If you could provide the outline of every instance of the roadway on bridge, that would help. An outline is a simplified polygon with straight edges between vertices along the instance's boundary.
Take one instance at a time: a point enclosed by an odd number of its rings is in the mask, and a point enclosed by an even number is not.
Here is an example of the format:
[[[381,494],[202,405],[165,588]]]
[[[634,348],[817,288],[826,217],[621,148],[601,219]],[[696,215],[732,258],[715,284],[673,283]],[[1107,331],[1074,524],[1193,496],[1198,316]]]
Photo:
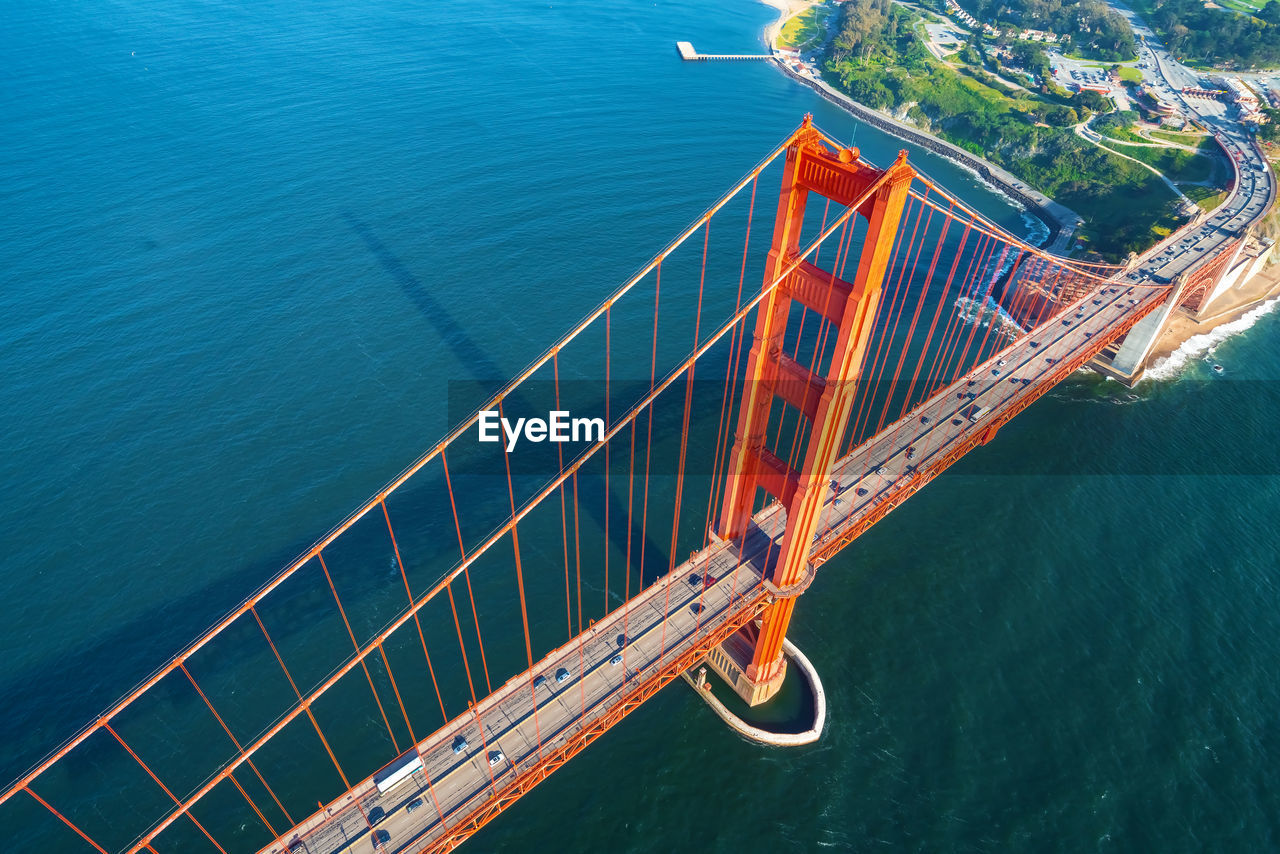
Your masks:
[[[426,769],[381,795],[370,780],[356,787],[348,797],[293,829],[287,837],[262,851],[283,852],[300,835],[310,854],[355,851],[419,851],[443,833],[442,818],[448,827],[495,795],[498,790],[611,707],[628,686],[686,650],[762,594],[762,578],[771,540],[764,530],[754,529],[744,546],[741,563],[737,544],[717,542],[538,663],[533,669],[510,680],[467,712],[417,746]],[[780,513],[771,509],[758,519],[776,537],[781,537]],[[374,848],[373,833],[386,833],[382,849]],[[541,675],[546,681],[535,689],[533,682]],[[564,681],[556,680],[559,669],[565,669]]]
[[[832,472],[836,495],[826,508],[815,551],[857,526],[865,517],[920,485],[916,480],[960,444],[971,440],[1029,396],[1037,396],[1053,383],[1061,365],[1091,346],[1095,349],[1115,336],[1135,312],[1150,311],[1166,298],[1165,288],[1124,286],[1111,281],[1091,291],[1041,329],[1023,337],[995,357],[979,365],[887,427],[839,462]]]
[[[386,833],[387,852],[417,851],[441,835],[445,828],[481,805],[519,773],[611,707],[631,681],[650,672],[735,615],[743,603],[761,594],[764,569],[782,532],[781,514],[776,505],[758,514],[741,561],[735,544],[716,542],[627,604],[493,693],[471,713],[464,714],[418,746],[426,771],[381,795],[370,781],[357,787],[348,798],[297,827],[312,854],[374,850],[372,833]],[[833,476],[836,488],[824,508],[819,544],[842,533],[913,484],[913,477],[1029,395],[1038,395],[1060,364],[1091,344],[1111,339],[1133,312],[1150,309],[1164,299],[1165,288],[1118,286],[1110,282],[1088,293],[1044,329],[1019,341],[909,412],[838,463]],[[979,406],[987,409],[976,421],[966,416]],[[457,754],[452,748],[460,737],[467,745]],[[555,678],[560,667],[567,671],[562,683]],[[283,843],[263,850],[285,852]],[[538,676],[545,677],[545,685],[532,686]]]

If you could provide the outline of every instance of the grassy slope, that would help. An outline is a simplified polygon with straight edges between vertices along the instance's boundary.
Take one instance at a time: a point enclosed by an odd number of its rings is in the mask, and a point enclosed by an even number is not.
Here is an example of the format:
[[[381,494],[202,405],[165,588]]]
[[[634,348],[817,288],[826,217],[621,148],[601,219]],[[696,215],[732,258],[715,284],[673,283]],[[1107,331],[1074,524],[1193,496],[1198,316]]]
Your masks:
[[[1181,220],[1172,209],[1173,193],[1161,180],[1136,164],[1107,153],[1075,137],[1070,128],[1037,127],[1017,113],[1053,103],[1027,93],[1002,91],[940,64],[930,56],[913,62],[911,66],[868,61],[860,66],[829,67],[829,78],[859,98],[860,84],[886,86],[894,92],[893,104],[915,103],[907,115],[925,128],[975,153],[988,157],[1051,197],[1078,212],[1087,222],[1081,234],[1091,247],[1113,259],[1121,258],[1129,249],[1153,243],[1178,226]]]
[[[1134,132],[1125,128],[1118,128],[1114,127],[1105,129],[1102,133],[1103,136],[1111,140],[1121,142],[1129,142],[1148,143],[1150,142]]]
[[[1183,145],[1198,146],[1202,145],[1208,138],[1208,134],[1198,133],[1185,133],[1166,131],[1153,131],[1149,134],[1154,138]]]
[[[1226,198],[1226,191],[1198,185],[1179,185],[1180,190],[1206,211],[1211,211],[1217,208]]]
[[[1176,149],[1157,148],[1148,146],[1134,146],[1116,142],[1108,142],[1108,146],[1122,153],[1149,164],[1160,171],[1175,183],[1188,182],[1197,182],[1209,180],[1213,171],[1213,163],[1209,156]]]
[[[820,38],[825,31],[825,26],[833,11],[823,6],[814,6],[794,16],[785,23],[779,36],[779,44],[785,47],[804,47],[816,39]]]

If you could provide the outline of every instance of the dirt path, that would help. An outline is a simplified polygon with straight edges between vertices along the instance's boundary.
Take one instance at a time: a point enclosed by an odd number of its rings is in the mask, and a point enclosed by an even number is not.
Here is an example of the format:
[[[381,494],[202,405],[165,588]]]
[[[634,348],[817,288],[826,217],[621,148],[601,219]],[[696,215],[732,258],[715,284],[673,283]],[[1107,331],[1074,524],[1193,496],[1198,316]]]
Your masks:
[[[1176,184],[1160,171],[1153,166],[1139,159],[1108,147],[1101,142],[1102,137],[1094,131],[1088,127],[1088,121],[1076,125],[1074,129],[1077,136],[1108,152],[1138,164],[1160,178],[1183,202],[1194,206],[1195,202],[1183,193]],[[1117,140],[1117,144],[1130,144],[1128,143],[1121,143]],[[1151,145],[1150,147],[1163,147],[1161,146]],[[1143,145],[1137,143],[1133,145]]]

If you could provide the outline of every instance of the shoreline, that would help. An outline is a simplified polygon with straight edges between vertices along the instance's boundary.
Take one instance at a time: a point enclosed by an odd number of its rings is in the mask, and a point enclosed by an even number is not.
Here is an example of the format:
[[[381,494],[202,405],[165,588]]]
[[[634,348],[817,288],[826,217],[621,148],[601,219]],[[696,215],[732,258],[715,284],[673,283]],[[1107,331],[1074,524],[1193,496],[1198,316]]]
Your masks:
[[[775,55],[774,64],[785,75],[809,87],[826,100],[841,108],[857,119],[873,126],[905,142],[924,148],[973,174],[978,181],[1003,195],[1017,207],[1039,220],[1048,232],[1039,245],[1047,251],[1065,255],[1065,248],[1082,220],[1075,212],[1032,189],[1000,167],[949,142],[855,101],[820,78],[801,75],[777,59],[777,41],[784,23],[798,13],[817,4],[818,0],[759,0],[779,12],[778,18],[763,29],[762,38],[767,48]]]
[[[1225,309],[1212,317],[1199,321],[1180,311],[1176,311],[1172,314],[1147,360],[1147,366],[1139,382],[1146,380],[1156,382],[1175,379],[1182,374],[1190,362],[1206,355],[1211,355],[1215,347],[1223,341],[1251,328],[1258,319],[1274,310],[1280,301],[1280,266],[1273,264],[1258,273],[1249,283],[1257,283],[1247,301]]]
[[[998,192],[1027,214],[1039,220],[1049,231],[1038,245],[1047,251],[1065,255],[1067,244],[1082,220],[1075,212],[1024,185],[1019,179],[992,163],[933,135],[859,103],[833,87],[818,75],[812,77],[798,73],[777,58],[777,39],[786,20],[821,0],[759,0],[779,12],[778,18],[763,29],[762,38],[774,57],[774,64],[787,76],[811,89],[858,120],[866,122],[898,139],[924,148],[973,174],[979,182]],[[1142,378],[1158,381],[1177,378],[1193,357],[1212,350],[1217,343],[1251,327],[1257,318],[1273,310],[1280,301],[1280,266],[1273,264],[1256,274],[1255,279],[1265,279],[1262,294],[1200,322],[1179,311],[1171,315],[1146,363]],[[1165,239],[1172,240],[1178,232]]]

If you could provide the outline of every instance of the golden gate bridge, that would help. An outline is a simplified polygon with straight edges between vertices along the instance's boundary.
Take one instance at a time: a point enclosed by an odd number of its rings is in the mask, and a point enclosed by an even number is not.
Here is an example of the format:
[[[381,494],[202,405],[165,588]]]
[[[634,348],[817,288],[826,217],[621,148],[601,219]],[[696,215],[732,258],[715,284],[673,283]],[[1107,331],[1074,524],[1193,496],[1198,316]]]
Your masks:
[[[1165,301],[1170,285],[1131,281],[1120,267],[1051,256],[978,213],[899,158],[880,169],[806,120],[653,259],[385,488],[194,642],[0,794],[8,826],[39,826],[45,850],[124,852],[448,851],[457,846],[687,669],[707,661],[748,704],[771,698],[786,675],[782,646],[797,601],[828,559]],[[483,411],[512,417],[555,411],[600,414],[605,435],[580,443],[480,443],[473,432]],[[397,597],[392,614],[370,604],[369,585]],[[757,212],[758,197],[780,186],[773,218]],[[245,703],[256,690],[274,701]]]

